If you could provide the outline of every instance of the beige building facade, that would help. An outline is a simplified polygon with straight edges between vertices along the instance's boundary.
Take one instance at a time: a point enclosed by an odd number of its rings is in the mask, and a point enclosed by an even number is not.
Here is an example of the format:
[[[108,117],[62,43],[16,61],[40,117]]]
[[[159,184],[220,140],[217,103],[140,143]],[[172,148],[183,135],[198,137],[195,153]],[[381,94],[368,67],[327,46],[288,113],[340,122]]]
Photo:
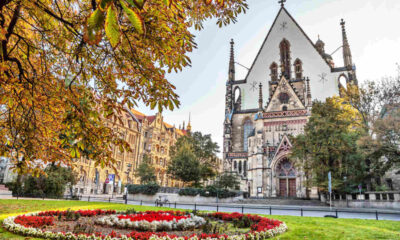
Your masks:
[[[179,129],[165,122],[161,113],[158,113],[152,116],[148,116],[134,109],[125,109],[122,113],[115,116],[111,119],[106,120],[109,127],[120,133],[122,138],[130,144],[132,152],[120,152],[119,149],[113,149],[113,155],[116,161],[116,165],[117,173],[113,169],[108,167],[104,168],[96,167],[94,162],[89,159],[81,158],[75,162],[74,170],[77,175],[77,184],[72,187],[73,194],[103,194],[122,193],[124,185],[131,184],[140,184],[140,180],[137,176],[136,171],[143,159],[143,154],[147,154],[151,159],[152,164],[156,171],[157,182],[160,186],[171,187],[181,187],[182,183],[170,179],[167,174],[167,166],[169,162],[169,150],[176,142],[178,138],[188,133],[191,129],[190,122],[186,129]]]

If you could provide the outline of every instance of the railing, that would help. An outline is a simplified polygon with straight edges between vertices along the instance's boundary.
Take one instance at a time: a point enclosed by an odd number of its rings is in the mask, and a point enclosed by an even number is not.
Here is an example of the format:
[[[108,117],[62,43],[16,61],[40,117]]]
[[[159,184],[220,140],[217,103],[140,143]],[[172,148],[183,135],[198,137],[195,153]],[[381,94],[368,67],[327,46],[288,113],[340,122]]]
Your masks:
[[[123,198],[114,198],[110,197],[108,198],[92,196],[83,197],[79,195],[79,200],[91,202],[99,202],[120,203],[134,205],[176,208],[192,210],[220,211],[229,212],[234,212],[277,215],[307,216],[313,216],[339,218],[351,218],[372,219],[381,220],[386,219],[400,221],[400,211],[389,211],[367,210],[354,209],[326,208],[310,207],[278,206],[260,206],[246,205],[224,204],[208,204],[186,203],[172,202],[162,203],[134,200],[130,200],[125,197]],[[71,200],[71,196],[66,196],[64,199]]]

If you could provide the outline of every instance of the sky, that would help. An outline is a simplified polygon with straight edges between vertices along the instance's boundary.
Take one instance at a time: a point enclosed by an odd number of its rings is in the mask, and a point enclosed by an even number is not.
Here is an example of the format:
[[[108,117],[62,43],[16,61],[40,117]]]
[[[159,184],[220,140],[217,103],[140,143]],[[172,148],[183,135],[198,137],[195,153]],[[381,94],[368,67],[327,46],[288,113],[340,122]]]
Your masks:
[[[225,85],[227,78],[230,46],[229,42],[232,37],[235,42],[235,61],[245,66],[250,67],[280,8],[277,0],[248,0],[249,8],[246,14],[239,15],[237,23],[221,28],[216,26],[215,19],[204,23],[204,29],[200,31],[194,31],[198,48],[188,55],[192,61],[192,67],[185,68],[182,72],[168,75],[168,80],[174,84],[181,103],[180,108],[173,111],[163,111],[164,121],[178,127],[183,121],[187,122],[191,112],[191,119],[192,131],[200,131],[204,134],[211,134],[214,141],[218,143],[222,151],[225,95]],[[394,76],[396,72],[396,63],[400,62],[400,29],[397,24],[400,23],[400,0],[287,0],[285,7],[314,43],[320,37],[325,43],[325,51],[330,54],[341,46],[342,39],[340,21],[342,17],[346,22],[346,28],[354,62],[357,68],[358,81],[376,80],[386,76]],[[236,80],[244,79],[248,69],[236,65]],[[333,56],[336,67],[343,66],[342,51],[338,50]],[[140,104],[138,110],[150,116],[156,112]]]

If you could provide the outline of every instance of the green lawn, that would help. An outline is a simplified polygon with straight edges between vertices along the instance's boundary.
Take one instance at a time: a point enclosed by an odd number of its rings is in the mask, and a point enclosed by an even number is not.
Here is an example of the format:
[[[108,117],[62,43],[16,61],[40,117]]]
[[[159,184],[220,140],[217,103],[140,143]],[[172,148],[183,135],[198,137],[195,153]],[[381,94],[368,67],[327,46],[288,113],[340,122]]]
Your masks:
[[[275,238],[280,240],[287,239],[327,239],[331,240],[336,239],[357,239],[361,240],[372,239],[389,239],[396,240],[400,239],[400,222],[378,220],[339,219],[306,217],[283,216],[272,216],[272,218],[281,220],[285,222],[289,228],[289,231]],[[109,209],[124,210],[130,208],[134,208],[137,210],[144,210],[157,209],[154,207],[136,206],[120,204],[91,202],[73,201],[52,201],[30,200],[0,200],[0,221],[6,217],[20,213],[44,210],[65,209],[70,208],[74,210],[81,209]],[[28,239],[33,240],[36,238],[30,238],[22,237],[9,233],[0,227],[0,239]]]

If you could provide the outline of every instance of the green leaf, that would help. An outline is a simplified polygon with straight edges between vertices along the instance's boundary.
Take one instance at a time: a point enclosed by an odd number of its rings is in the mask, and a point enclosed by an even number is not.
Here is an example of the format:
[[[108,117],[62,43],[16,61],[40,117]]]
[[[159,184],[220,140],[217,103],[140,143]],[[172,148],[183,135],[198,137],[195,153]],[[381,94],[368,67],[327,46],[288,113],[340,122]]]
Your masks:
[[[89,29],[98,30],[102,25],[104,18],[103,12],[101,10],[97,9],[89,16],[89,17],[87,21]]]
[[[100,10],[104,12],[106,9],[108,5],[111,0],[100,0],[100,2],[99,6]]]
[[[111,5],[108,9],[107,14],[105,25],[105,29],[106,35],[108,38],[112,46],[113,47],[114,47],[119,43],[120,35],[119,27],[118,25],[116,12],[112,6]]]
[[[144,23],[142,19],[139,14],[134,11],[126,6],[123,0],[120,0],[121,5],[123,8],[128,17],[128,18],[138,33],[143,34],[144,30]]]
[[[155,101],[151,103],[150,108],[153,109],[154,109],[157,103],[156,101]]]
[[[145,1],[146,0],[132,0],[137,7],[141,9],[143,8]]]

